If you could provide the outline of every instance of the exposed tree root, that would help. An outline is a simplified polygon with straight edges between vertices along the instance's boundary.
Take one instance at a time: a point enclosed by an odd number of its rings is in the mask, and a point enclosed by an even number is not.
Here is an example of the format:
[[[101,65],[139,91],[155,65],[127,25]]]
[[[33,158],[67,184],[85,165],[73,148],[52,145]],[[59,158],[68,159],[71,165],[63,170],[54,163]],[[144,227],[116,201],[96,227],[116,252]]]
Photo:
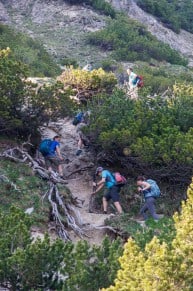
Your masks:
[[[71,199],[72,203],[63,201],[63,199],[59,191],[57,184],[66,184],[66,181],[61,178],[54,172],[49,173],[49,172],[39,165],[38,161],[34,160],[27,152],[24,148],[14,147],[16,148],[9,149],[0,154],[0,157],[6,158],[16,162],[29,164],[33,171],[37,173],[41,177],[48,180],[49,189],[43,196],[42,201],[47,197],[48,200],[51,206],[51,210],[53,219],[55,223],[55,228],[57,233],[59,237],[65,240],[71,240],[68,233],[68,229],[72,229],[79,237],[83,238],[83,236],[87,236],[85,227],[80,217],[79,213],[73,204],[74,203],[77,207],[81,202],[83,205],[84,201],[78,198],[71,195],[70,199]],[[2,174],[0,178],[8,180]],[[12,186],[16,189],[16,184]]]

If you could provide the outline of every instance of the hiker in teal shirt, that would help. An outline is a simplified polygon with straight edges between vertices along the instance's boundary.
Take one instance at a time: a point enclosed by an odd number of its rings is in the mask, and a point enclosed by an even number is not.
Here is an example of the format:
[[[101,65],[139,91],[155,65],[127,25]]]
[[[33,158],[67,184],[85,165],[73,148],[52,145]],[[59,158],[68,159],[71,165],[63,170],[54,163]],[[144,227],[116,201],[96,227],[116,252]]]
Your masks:
[[[98,167],[96,171],[96,176],[100,176],[101,178],[101,180],[97,183],[93,182],[93,186],[95,186],[97,187],[95,192],[91,193],[94,194],[100,191],[104,186],[107,188],[107,192],[104,194],[103,199],[103,209],[105,214],[107,214],[108,201],[111,199],[113,200],[115,206],[117,211],[119,214],[122,213],[122,208],[119,201],[119,196],[120,188],[117,184],[116,186],[116,182],[113,176],[110,171],[106,170],[105,171],[102,167]]]

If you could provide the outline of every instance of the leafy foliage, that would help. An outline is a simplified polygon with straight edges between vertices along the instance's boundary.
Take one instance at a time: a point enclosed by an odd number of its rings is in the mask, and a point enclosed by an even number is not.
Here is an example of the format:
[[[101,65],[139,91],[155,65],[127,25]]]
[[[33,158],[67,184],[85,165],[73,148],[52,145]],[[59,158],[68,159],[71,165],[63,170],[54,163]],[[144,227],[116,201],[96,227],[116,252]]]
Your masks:
[[[95,139],[95,143],[98,151],[104,150],[106,156],[112,161],[112,156],[116,161],[122,156],[121,163],[126,166],[132,162],[135,164],[135,168],[139,165],[138,172],[140,167],[148,171],[146,175],[152,175],[150,169],[159,168],[159,172],[163,167],[164,171],[162,177],[168,177],[172,174],[182,178],[186,166],[189,173],[193,159],[192,155],[193,151],[192,147],[193,141],[192,112],[192,97],[184,95],[182,97],[178,96],[165,98],[151,98],[145,97],[136,101],[126,100],[124,94],[119,90],[114,92],[111,97],[95,98],[89,106],[92,112],[90,126],[88,130],[90,135]],[[182,107],[189,108],[187,119],[184,115],[184,111]],[[124,149],[128,148],[128,154],[124,158]],[[173,172],[175,167],[177,167],[177,171]]]
[[[102,69],[101,68],[90,71],[85,71],[79,68],[74,70],[71,66],[70,68],[64,71],[61,76],[58,77],[58,81],[59,81],[63,84],[65,88],[69,86],[69,87],[73,89],[74,95],[81,100],[85,100],[89,99],[94,95],[103,93],[110,94],[115,86],[117,82],[117,80],[115,76],[112,72],[107,73]]]
[[[11,50],[14,54],[16,59],[21,62],[28,66],[28,74],[31,76],[44,76],[51,77],[55,76],[61,72],[59,67],[38,41],[34,40],[28,36],[21,33],[16,32],[10,28],[4,25],[0,24],[0,49],[4,49],[9,46]]]
[[[173,50],[167,45],[160,42],[146,30],[144,26],[140,24],[136,21],[132,20],[127,17],[123,15],[118,15],[115,19],[109,20],[108,25],[102,30],[95,32],[91,33],[88,39],[89,43],[100,47],[104,50],[112,51],[112,57],[119,61],[135,61],[139,60],[144,61],[148,61],[152,58],[161,61],[165,61],[169,62],[173,64],[179,64],[186,65],[187,61],[180,56],[179,53]]]
[[[20,210],[16,208],[12,207],[7,215],[0,212],[0,229],[1,233],[0,244],[1,251],[0,256],[0,285],[14,290],[18,289],[23,290],[35,290],[49,288],[55,290],[76,290],[78,286],[78,290],[97,290],[102,286],[111,284],[119,267],[118,258],[122,253],[122,248],[120,241],[116,240],[111,243],[108,238],[105,238],[101,246],[89,246],[86,241],[81,241],[74,245],[70,242],[64,242],[58,239],[52,242],[47,235],[42,240],[38,239],[32,242],[30,235],[30,227],[32,223],[31,219]]]
[[[1,105],[0,112],[0,129],[3,134],[10,134],[20,136],[25,136],[31,134],[37,133],[38,126],[44,122],[47,122],[50,118],[54,119],[60,116],[69,116],[73,110],[74,102],[69,98],[70,92],[68,89],[64,92],[62,84],[45,85],[36,90],[38,86],[26,81],[26,68],[24,64],[16,61],[10,52],[10,49],[0,51],[0,85],[1,89],[0,96]]]
[[[193,4],[191,0],[186,0],[182,1],[178,0],[163,0],[159,1],[153,0],[138,0],[137,3],[142,9],[154,15],[160,19],[165,25],[173,30],[178,33],[179,33],[181,28],[186,30],[192,33],[193,31],[192,17],[193,15]]]
[[[178,290],[191,290],[192,284],[192,274],[193,252],[191,241],[193,234],[192,226],[193,222],[192,214],[193,200],[193,180],[187,192],[188,196],[188,200],[186,202],[182,202],[182,210],[180,214],[176,213],[174,217],[176,231],[176,235],[171,245],[164,242],[162,244],[156,236],[145,246],[145,250],[142,252],[133,239],[129,239],[124,248],[124,255],[120,258],[121,268],[117,274],[114,285],[102,290],[107,290],[111,291],[120,290]]]
[[[136,244],[143,250],[145,249],[146,244],[152,240],[155,235],[158,237],[161,243],[166,242],[167,244],[171,244],[173,239],[175,236],[175,232],[174,223],[173,219],[169,218],[163,218],[156,222],[151,218],[146,221],[146,227],[142,227],[139,223],[134,220],[131,219],[131,214],[126,213],[120,217],[112,217],[114,218],[107,220],[107,224],[115,228],[115,229],[119,229],[122,234],[128,238],[131,237],[135,240]]]
[[[0,208],[2,212],[7,212],[12,204],[17,207],[19,207],[24,211],[28,208],[33,206],[35,211],[32,214],[33,221],[35,224],[44,228],[44,224],[47,222],[49,214],[49,207],[47,202],[41,203],[41,194],[47,190],[47,186],[45,182],[41,180],[37,177],[33,175],[29,167],[24,164],[20,165],[10,161],[6,160],[1,160],[0,171],[1,180],[0,201]],[[2,177],[7,177],[3,179]]]
[[[64,263],[65,263],[65,267],[63,270],[63,275],[68,277],[64,284],[63,290],[75,290],[77,289],[81,291],[86,290],[90,291],[95,290],[100,290],[98,289],[105,285],[108,286],[108,282],[112,282],[115,277],[116,272],[119,267],[118,259],[118,255],[122,253],[122,248],[119,240],[113,241],[111,243],[107,237],[103,241],[102,246],[96,246],[90,247],[86,241],[80,241],[74,249],[74,253],[72,252],[66,256]]]
[[[1,235],[0,244],[1,251],[0,256],[0,280],[1,286],[8,286],[14,290],[18,289],[22,290],[37,289],[41,286],[41,288],[50,287],[59,287],[55,279],[56,273],[60,267],[63,257],[64,243],[58,239],[53,243],[51,243],[47,235],[43,241],[38,240],[33,243],[30,237],[30,231],[31,221],[27,215],[26,215],[19,209],[12,207],[9,214],[6,215],[1,213],[0,226]]]
[[[67,0],[66,2],[70,3],[71,4],[86,4],[91,6],[98,11],[99,11],[104,14],[112,17],[113,18],[115,17],[116,13],[112,6],[107,2],[104,0]]]

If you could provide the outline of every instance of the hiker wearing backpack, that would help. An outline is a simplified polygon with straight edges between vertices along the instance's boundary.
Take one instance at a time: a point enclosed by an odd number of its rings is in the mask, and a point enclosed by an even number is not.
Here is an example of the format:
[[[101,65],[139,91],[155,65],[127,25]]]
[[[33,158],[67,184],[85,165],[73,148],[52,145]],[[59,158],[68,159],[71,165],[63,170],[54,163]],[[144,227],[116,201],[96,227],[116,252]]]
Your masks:
[[[128,68],[130,69],[127,69],[127,73],[129,77],[129,81],[128,84],[129,86],[127,94],[132,98],[130,99],[137,99],[138,95],[138,87],[142,87],[143,85],[143,83],[142,76],[140,76],[135,73],[134,73],[132,68]]]
[[[162,217],[156,213],[155,204],[156,198],[160,196],[160,190],[157,184],[154,180],[148,179],[146,180],[144,176],[139,176],[137,179],[138,192],[142,193],[144,197],[145,202],[143,206],[142,206],[140,210],[140,214],[143,218],[143,220],[146,220],[148,217],[147,212],[148,210],[150,214],[153,218],[153,219],[157,221],[158,220]]]
[[[64,160],[61,154],[60,149],[60,141],[61,137],[57,135],[57,136],[54,137],[52,141],[50,141],[49,146],[48,144],[49,148],[47,151],[47,154],[46,152],[43,154],[45,159],[46,167],[47,167],[49,172],[51,172],[53,166],[57,167],[60,177],[63,177],[63,172],[62,165]]]
[[[130,69],[127,69],[127,73],[129,77],[129,83],[128,81],[130,90],[135,89],[133,88],[137,87],[137,83],[136,85],[135,80],[137,76],[137,75],[138,74],[134,73],[132,68],[128,68]]]
[[[103,199],[103,208],[104,214],[107,214],[108,201],[111,199],[112,199],[118,213],[120,214],[123,212],[119,200],[119,196],[120,188],[117,184],[114,177],[110,171],[106,170],[101,167],[98,167],[96,170],[96,175],[97,177],[101,177],[101,180],[98,182],[93,182],[93,186],[97,188],[96,189],[92,194],[92,195],[95,194],[101,190],[104,186],[107,188],[107,192],[104,194]]]
[[[76,132],[77,134],[77,139],[78,139],[76,155],[78,156],[82,153],[82,149],[84,148],[88,148],[90,143],[89,139],[85,134],[83,131],[83,128],[88,125],[89,121],[90,111],[86,111],[88,112],[85,112],[83,117],[81,121],[77,126]]]

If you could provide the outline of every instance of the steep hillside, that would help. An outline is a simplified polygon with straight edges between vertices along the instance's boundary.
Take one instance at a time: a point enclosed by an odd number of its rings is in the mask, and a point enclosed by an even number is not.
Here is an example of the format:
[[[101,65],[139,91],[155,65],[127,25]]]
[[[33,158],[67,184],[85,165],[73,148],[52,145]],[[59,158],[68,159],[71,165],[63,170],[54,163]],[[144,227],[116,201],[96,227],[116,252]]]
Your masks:
[[[193,34],[190,33],[184,30],[181,30],[179,34],[178,34],[167,28],[163,26],[163,25],[160,21],[156,20],[153,16],[145,12],[139,7],[136,5],[136,1],[134,0],[112,0],[111,2],[113,6],[120,10],[121,11],[126,11],[129,17],[130,17],[137,20],[141,23],[145,25],[149,31],[161,41],[170,45],[171,47],[179,52],[185,56],[189,59],[189,66],[193,67]]]
[[[72,59],[78,62],[81,66],[89,62],[99,62],[107,56],[107,53],[85,43],[85,38],[88,32],[99,30],[105,26],[105,22],[108,17],[98,13],[86,5],[70,5],[63,1],[58,1],[11,0],[5,1],[0,0],[0,21],[15,27],[19,30],[27,33],[34,38],[36,38],[42,42],[47,50],[58,60],[62,62],[62,59]],[[193,66],[193,35],[185,31],[181,31],[179,35],[166,28],[152,16],[145,12],[137,6],[134,0],[111,0],[110,3],[118,10],[127,12],[128,16],[137,20],[147,26],[148,30],[160,40],[168,44],[175,49],[189,58],[189,65]]]
[[[36,38],[42,42],[47,50],[50,53],[59,60],[66,58],[72,58],[76,60],[81,64],[84,64],[93,60],[99,60],[105,56],[105,54],[90,46],[85,44],[85,35],[90,31],[94,31],[103,27],[104,27],[106,17],[99,15],[90,8],[76,5],[69,5],[62,1],[48,1],[20,0],[14,1],[0,1],[0,9],[1,21],[12,26],[17,27],[18,30],[25,32],[34,38]]]

